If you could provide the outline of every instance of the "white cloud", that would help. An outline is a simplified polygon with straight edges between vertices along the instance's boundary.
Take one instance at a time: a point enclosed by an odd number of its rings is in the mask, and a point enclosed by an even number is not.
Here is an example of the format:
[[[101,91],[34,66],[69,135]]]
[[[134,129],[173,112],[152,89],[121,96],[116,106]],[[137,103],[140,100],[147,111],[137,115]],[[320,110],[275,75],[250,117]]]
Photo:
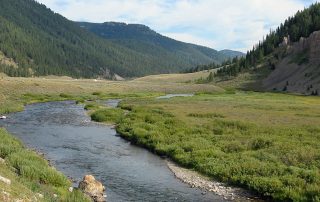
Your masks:
[[[145,24],[163,34],[176,39],[208,46],[217,49],[223,49],[227,48],[245,51],[249,49],[265,35],[268,33],[270,28],[275,28],[288,17],[315,1],[315,0],[306,1],[302,0],[239,0],[237,1],[231,0],[134,0],[37,0],[57,12],[72,20],[81,21],[99,22],[112,21],[121,21],[129,23],[138,23]]]

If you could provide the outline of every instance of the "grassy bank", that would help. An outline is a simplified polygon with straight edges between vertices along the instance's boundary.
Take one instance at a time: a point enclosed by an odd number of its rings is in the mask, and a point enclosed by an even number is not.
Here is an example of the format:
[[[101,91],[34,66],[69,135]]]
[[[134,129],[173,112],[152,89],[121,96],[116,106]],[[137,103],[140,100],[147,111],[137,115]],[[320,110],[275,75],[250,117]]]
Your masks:
[[[64,175],[48,165],[48,162],[36,153],[25,148],[21,142],[9,134],[4,129],[0,129],[0,157],[4,159],[5,163],[0,164],[0,175],[11,180],[11,185],[0,182],[0,200],[5,201],[14,201],[19,199],[25,201],[80,201],[78,202],[89,201],[81,192],[76,190],[70,193],[68,189],[71,185],[71,183]]]
[[[130,111],[127,115],[113,120],[118,122],[117,129],[123,137],[138,145],[145,147],[157,154],[167,156],[184,167],[191,168],[215,179],[252,190],[267,197],[282,201],[320,201],[320,191],[320,135],[320,99],[316,97],[308,97],[267,93],[238,92],[236,93],[202,94],[189,98],[175,98],[167,100],[145,99],[129,99],[121,102],[121,108]],[[99,113],[112,114],[107,109]]]

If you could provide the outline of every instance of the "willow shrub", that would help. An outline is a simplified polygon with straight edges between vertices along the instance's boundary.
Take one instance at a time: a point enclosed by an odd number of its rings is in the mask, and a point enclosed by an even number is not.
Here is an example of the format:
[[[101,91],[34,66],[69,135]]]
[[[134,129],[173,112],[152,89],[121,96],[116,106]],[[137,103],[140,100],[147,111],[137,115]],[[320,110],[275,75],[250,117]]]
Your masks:
[[[225,182],[245,187],[276,200],[293,201],[319,201],[320,193],[320,179],[319,168],[320,150],[319,143],[313,139],[319,134],[319,128],[313,127],[288,128],[284,126],[275,128],[241,121],[226,120],[220,116],[211,115],[204,115],[209,121],[199,126],[189,125],[161,109],[154,109],[144,106],[130,106],[130,113],[118,120],[117,131],[125,138],[158,154],[167,156],[181,165],[194,169],[206,175]],[[203,117],[191,113],[188,117]]]

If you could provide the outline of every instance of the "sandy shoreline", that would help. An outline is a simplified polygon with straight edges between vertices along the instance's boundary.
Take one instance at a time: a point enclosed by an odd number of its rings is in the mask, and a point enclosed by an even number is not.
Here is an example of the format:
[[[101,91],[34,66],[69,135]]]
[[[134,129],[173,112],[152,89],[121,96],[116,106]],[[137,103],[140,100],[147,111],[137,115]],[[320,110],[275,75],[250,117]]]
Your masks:
[[[174,173],[175,177],[183,182],[188,184],[192,187],[195,188],[199,188],[204,190],[204,194],[207,192],[212,192],[224,198],[225,200],[234,201],[244,202],[245,201],[264,201],[249,193],[245,190],[241,188],[237,188],[225,185],[225,184],[214,181],[204,176],[203,176],[196,172],[188,169],[183,168],[171,161],[167,161],[168,168]]]

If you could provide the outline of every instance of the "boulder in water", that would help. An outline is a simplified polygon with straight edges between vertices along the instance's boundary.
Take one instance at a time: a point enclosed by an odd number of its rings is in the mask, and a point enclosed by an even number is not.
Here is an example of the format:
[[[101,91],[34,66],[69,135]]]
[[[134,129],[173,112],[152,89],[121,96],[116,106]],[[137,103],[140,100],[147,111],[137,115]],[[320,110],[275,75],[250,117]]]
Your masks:
[[[79,189],[87,195],[91,197],[91,199],[95,202],[106,202],[106,197],[104,194],[105,188],[102,184],[102,183],[98,181],[91,175],[85,175],[83,179],[79,184]]]

